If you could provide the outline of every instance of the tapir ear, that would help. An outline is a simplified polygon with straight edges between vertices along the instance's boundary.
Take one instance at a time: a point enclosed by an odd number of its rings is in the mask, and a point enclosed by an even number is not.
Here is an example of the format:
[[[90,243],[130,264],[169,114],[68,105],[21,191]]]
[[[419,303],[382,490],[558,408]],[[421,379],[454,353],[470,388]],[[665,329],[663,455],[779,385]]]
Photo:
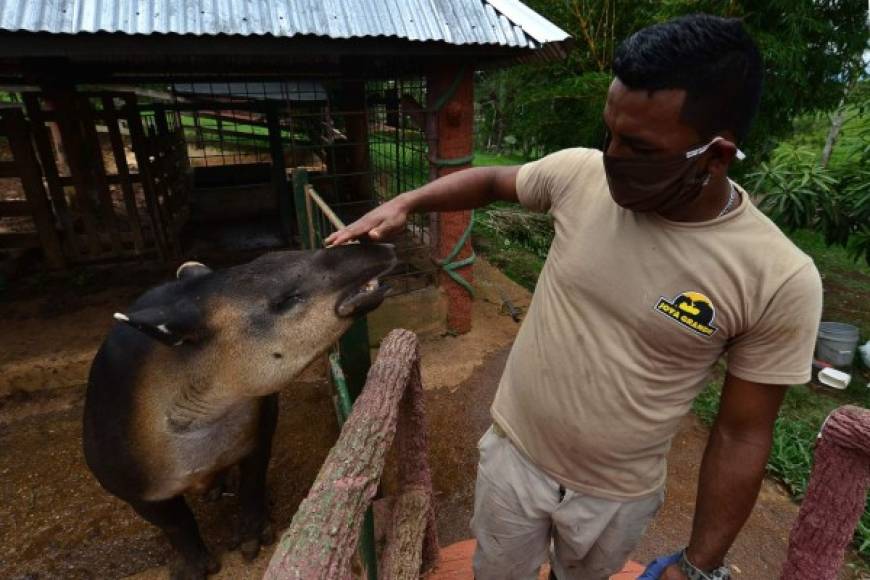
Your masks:
[[[212,270],[200,262],[192,261],[187,261],[180,265],[176,272],[176,278],[179,280],[185,280],[211,273]]]
[[[150,307],[127,314],[115,313],[114,318],[169,346],[177,346],[187,341],[192,340],[201,324],[201,316],[198,308],[192,302],[184,300],[168,306],[162,306]]]

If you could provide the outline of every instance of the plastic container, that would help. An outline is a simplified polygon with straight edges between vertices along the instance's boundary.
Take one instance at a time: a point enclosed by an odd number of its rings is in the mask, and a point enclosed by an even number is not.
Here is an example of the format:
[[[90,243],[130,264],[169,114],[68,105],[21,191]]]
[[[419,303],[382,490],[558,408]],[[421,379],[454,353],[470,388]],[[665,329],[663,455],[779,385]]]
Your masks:
[[[818,375],[818,378],[821,383],[829,387],[842,390],[847,388],[851,380],[851,376],[844,372],[829,367],[821,370]]]
[[[852,364],[859,339],[859,329],[853,325],[836,322],[821,322],[816,345],[816,358],[829,363],[836,367],[847,367]]]
[[[870,369],[870,340],[868,340],[867,343],[862,346],[858,347],[864,366]]]

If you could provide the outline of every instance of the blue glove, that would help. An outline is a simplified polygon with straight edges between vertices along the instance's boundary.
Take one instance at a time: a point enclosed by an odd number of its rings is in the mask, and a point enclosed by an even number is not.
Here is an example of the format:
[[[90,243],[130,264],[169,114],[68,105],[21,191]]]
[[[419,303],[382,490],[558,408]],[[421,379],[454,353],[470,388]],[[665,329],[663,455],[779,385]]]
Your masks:
[[[681,551],[674,554],[666,556],[661,556],[653,560],[644,571],[636,580],[657,580],[664,571],[664,570],[670,566],[678,563],[683,552]]]

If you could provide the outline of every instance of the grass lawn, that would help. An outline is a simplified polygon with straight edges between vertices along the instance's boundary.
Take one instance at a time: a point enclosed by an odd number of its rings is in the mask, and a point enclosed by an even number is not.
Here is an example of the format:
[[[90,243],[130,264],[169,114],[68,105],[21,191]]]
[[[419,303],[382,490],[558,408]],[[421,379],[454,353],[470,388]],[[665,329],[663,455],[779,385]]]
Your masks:
[[[826,416],[837,407],[848,403],[870,408],[870,370],[861,368],[859,361],[853,371],[853,379],[848,389],[840,391],[807,385],[795,386],[789,390],[776,425],[773,448],[768,466],[769,474],[783,482],[798,501],[804,496],[812,463],[812,455],[817,433]],[[825,294],[823,319],[851,323],[861,328],[862,341],[870,340],[870,270],[864,262],[858,263],[850,259],[846,250],[838,247],[826,247],[822,238],[814,232],[798,231],[789,235],[795,244],[814,259],[823,280]],[[545,252],[539,247],[530,247],[520,239],[507,239],[487,227],[486,209],[477,214],[474,241],[479,251],[514,280],[529,289],[533,289],[544,262]],[[724,365],[720,363],[717,374],[719,378],[711,383],[695,401],[694,412],[707,424],[713,423],[718,409]],[[870,561],[870,511],[865,511],[855,535],[855,546],[866,561]],[[517,159],[492,155],[477,154],[476,165],[503,165],[521,162]]]
[[[845,322],[858,326],[865,341],[870,339],[870,269],[864,261],[856,262],[850,259],[846,251],[838,247],[826,247],[820,235],[806,231],[798,231],[790,235],[791,239],[805,252],[813,258],[821,274],[825,291],[824,319]]]
[[[209,144],[224,142],[229,146],[262,150],[269,146],[268,137],[269,133],[267,127],[256,124],[245,123],[244,120],[235,121],[223,120],[219,123],[217,119],[207,116],[200,116],[199,121],[199,126],[203,133],[204,140]],[[181,123],[186,136],[193,142],[198,138],[195,119],[193,115],[181,114]],[[284,128],[281,132],[282,138],[285,142],[294,141],[298,147],[309,146],[308,137],[301,133],[292,133]]]
[[[509,155],[502,155],[478,151],[475,153],[475,157],[473,163],[475,166],[512,165],[518,165],[526,162],[521,157]]]

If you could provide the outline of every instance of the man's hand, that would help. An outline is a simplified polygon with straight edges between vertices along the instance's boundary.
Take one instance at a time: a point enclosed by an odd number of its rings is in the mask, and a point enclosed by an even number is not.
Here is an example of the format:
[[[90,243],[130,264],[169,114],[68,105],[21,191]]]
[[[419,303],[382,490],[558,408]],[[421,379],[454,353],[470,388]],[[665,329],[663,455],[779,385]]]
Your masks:
[[[648,564],[643,573],[636,580],[686,580],[685,575],[678,569],[677,564],[681,557],[681,551],[670,555],[658,557]]]
[[[401,196],[389,201],[375,208],[353,223],[327,237],[324,244],[328,247],[344,244],[349,241],[363,237],[367,237],[375,241],[382,241],[388,239],[402,231],[407,223],[408,210]]]

